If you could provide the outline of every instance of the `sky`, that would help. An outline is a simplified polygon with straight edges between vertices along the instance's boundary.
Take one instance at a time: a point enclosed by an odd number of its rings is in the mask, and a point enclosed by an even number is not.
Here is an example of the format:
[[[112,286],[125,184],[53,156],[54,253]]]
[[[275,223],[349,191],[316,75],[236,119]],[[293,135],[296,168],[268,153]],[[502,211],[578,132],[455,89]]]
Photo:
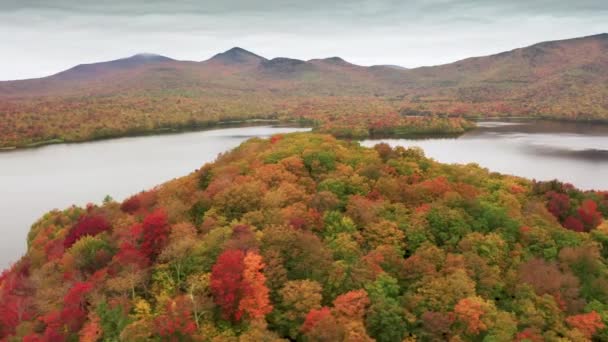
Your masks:
[[[468,57],[492,54],[549,40],[572,38],[608,32],[608,1],[604,0],[363,0],[177,0],[169,1],[147,0],[0,0],[0,80],[24,79],[50,75],[78,64],[118,59],[140,53],[155,53],[182,60],[201,61],[237,45],[267,58],[282,57],[305,59],[339,56],[353,63],[362,65],[391,64],[409,67],[444,64]]]

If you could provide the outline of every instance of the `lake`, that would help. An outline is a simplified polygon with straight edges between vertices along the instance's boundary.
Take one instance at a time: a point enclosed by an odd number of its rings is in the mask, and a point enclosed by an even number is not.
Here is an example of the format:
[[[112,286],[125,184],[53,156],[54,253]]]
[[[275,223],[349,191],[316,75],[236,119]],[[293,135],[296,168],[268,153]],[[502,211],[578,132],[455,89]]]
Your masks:
[[[100,203],[107,194],[119,201],[133,194],[186,174],[215,159],[218,154],[236,147],[243,141],[253,137],[267,137],[274,134],[310,130],[306,128],[259,126],[221,129],[180,134],[125,138],[86,143],[55,145],[32,149],[0,153],[0,188],[2,192],[0,199],[0,269],[15,261],[25,252],[27,234],[31,225],[46,212],[56,208],[62,209],[74,204],[82,206],[89,202]],[[457,138],[437,138],[420,140],[400,139],[366,140],[361,143],[370,147],[381,141],[394,146],[421,146],[428,156],[442,162],[453,163],[476,163],[491,170],[541,180],[561,179],[584,189],[608,189],[608,126],[600,125],[548,122],[479,122],[477,128]]]
[[[0,231],[2,235],[0,242],[0,270],[17,260],[26,251],[26,237],[32,224],[45,213],[55,208],[63,209],[74,204],[82,206],[89,202],[101,203],[107,194],[119,201],[135,193],[149,189],[173,178],[186,175],[206,163],[214,160],[219,153],[232,149],[245,140],[254,137],[267,137],[274,134],[310,130],[305,128],[258,126],[221,129],[177,134],[115,139],[85,143],[52,145],[34,149],[18,150],[0,153]]]
[[[380,142],[385,142],[392,146],[418,146],[424,149],[426,156],[445,163],[476,163],[492,171],[539,180],[549,180],[556,179],[570,183],[582,189],[608,190],[608,125],[545,121],[507,122],[485,121],[479,123],[477,128],[456,138],[400,139],[364,140],[361,145],[372,146]]]

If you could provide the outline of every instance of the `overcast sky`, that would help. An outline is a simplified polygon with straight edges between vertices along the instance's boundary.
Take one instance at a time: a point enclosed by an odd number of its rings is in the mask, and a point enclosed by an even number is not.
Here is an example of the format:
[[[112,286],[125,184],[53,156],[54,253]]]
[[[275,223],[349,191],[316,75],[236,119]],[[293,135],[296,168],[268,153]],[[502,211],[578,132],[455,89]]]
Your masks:
[[[0,0],[0,80],[17,79],[46,76],[79,64],[120,58],[143,52],[156,53],[179,59],[200,61],[234,46],[239,46],[269,58],[282,56],[304,59],[338,56],[360,65],[395,64],[410,67],[441,64],[472,56],[487,55],[548,40],[562,39],[608,32],[608,0],[602,0],[353,0],[176,0],[172,1],[142,0],[101,1],[97,0]]]

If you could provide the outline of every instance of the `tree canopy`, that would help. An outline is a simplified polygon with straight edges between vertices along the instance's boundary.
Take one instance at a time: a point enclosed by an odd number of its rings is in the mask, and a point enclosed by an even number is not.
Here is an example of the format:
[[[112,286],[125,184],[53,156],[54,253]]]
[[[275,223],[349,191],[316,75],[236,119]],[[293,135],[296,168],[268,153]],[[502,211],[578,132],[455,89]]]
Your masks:
[[[251,140],[190,174],[118,202],[55,210],[43,216],[30,230],[27,255],[0,276],[0,339],[32,341],[171,340],[192,341],[409,341],[420,340],[483,341],[608,340],[608,192],[581,191],[560,182],[538,182],[492,173],[476,165],[445,165],[426,158],[419,149],[392,148],[382,143],[371,149],[327,135],[300,133]]]

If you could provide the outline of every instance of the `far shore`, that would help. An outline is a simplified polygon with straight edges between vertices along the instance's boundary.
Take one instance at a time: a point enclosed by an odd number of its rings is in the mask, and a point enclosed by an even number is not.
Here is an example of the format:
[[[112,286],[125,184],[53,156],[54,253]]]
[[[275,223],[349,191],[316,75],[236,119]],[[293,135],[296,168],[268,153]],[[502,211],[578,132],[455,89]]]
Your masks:
[[[62,144],[75,144],[114,139],[183,133],[203,131],[224,128],[259,126],[266,125],[298,127],[311,127],[314,131],[316,126],[314,122],[295,120],[287,120],[263,118],[254,118],[243,120],[227,120],[215,122],[201,122],[194,125],[170,127],[164,127],[148,130],[142,129],[123,132],[114,132],[88,138],[71,140],[69,139],[57,138],[32,142],[26,144],[0,147],[0,153],[39,148],[51,145]],[[514,121],[526,122],[533,121],[547,121],[573,123],[588,124],[608,125],[608,120],[571,118],[558,118],[546,116],[511,116],[507,117],[499,116],[483,117],[466,115],[462,117],[473,123],[484,121],[503,121],[507,122]],[[413,132],[406,134],[371,133],[365,136],[346,136],[336,135],[337,138],[362,140],[363,139],[407,138],[420,139],[425,139],[438,137],[449,138],[454,138],[476,128],[476,124],[460,132]]]
[[[270,125],[277,126],[302,127],[312,127],[295,121],[287,121],[276,119],[250,119],[248,120],[230,120],[215,122],[207,122],[199,124],[195,126],[185,127],[163,127],[151,130],[141,130],[130,132],[103,135],[98,137],[92,137],[88,139],[66,140],[59,138],[39,141],[21,145],[0,147],[0,153],[5,152],[11,152],[29,149],[33,149],[58,144],[76,144],[115,139],[173,134],[212,130],[220,128],[226,128],[245,127]]]

